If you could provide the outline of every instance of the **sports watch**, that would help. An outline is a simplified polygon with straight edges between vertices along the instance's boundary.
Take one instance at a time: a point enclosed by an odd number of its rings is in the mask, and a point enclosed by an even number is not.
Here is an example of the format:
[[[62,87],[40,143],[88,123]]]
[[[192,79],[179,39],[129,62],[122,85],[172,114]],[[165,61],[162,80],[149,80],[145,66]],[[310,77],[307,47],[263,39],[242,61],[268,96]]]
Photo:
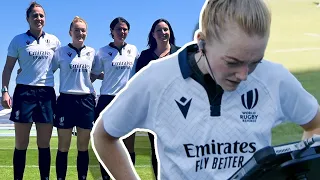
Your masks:
[[[5,85],[1,90],[2,93],[7,92],[8,92],[8,89]]]

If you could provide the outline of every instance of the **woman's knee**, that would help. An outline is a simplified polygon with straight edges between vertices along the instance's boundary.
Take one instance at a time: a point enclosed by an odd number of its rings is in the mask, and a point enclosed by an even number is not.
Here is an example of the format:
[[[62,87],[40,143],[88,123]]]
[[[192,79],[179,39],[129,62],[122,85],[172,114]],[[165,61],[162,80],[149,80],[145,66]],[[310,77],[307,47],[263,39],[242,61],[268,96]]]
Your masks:
[[[58,150],[62,152],[66,152],[69,151],[71,142],[72,134],[72,129],[58,129]]]
[[[19,150],[23,150],[27,149],[29,142],[30,131],[32,124],[30,123],[15,123],[15,147]]]
[[[52,134],[52,124],[42,123],[38,123],[36,124],[37,132],[37,144],[39,148],[46,148],[50,146],[50,142]]]
[[[88,149],[90,138],[90,134],[91,130],[89,129],[77,128],[77,147],[79,151],[87,151]]]

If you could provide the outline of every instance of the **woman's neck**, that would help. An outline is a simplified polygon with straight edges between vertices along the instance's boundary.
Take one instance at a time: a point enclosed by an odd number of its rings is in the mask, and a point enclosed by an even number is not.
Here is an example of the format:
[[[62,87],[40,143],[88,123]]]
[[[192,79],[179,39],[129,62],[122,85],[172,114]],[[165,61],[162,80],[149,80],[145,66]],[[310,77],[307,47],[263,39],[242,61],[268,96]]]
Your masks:
[[[202,55],[201,56],[201,52],[199,52],[195,54],[195,59],[197,63],[196,63],[198,67],[202,73],[202,74],[206,75],[204,74],[208,74],[207,67],[206,68],[207,64],[205,57]]]
[[[171,46],[170,45],[169,43],[158,43],[156,49],[153,51],[155,52],[157,56],[162,57],[166,56],[170,51]]]
[[[31,29],[29,30],[31,34],[35,37],[39,38],[42,34],[42,30],[35,30]]]
[[[126,43],[123,41],[122,42],[114,41],[113,44],[115,46],[119,49]]]
[[[79,50],[83,47],[84,43],[72,43],[72,46]]]

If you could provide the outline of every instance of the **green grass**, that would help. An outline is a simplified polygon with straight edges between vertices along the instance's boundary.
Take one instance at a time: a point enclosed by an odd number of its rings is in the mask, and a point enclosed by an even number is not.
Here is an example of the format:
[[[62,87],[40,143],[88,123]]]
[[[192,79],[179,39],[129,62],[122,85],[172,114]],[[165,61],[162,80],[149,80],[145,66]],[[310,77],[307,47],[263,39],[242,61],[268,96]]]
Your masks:
[[[320,13],[320,8],[316,8],[312,0],[268,0],[273,16],[272,21],[270,41],[266,53],[266,58],[272,61],[279,62],[283,64],[292,71],[306,89],[320,101],[320,59],[320,50],[315,48],[320,48],[320,37],[307,35],[304,33],[309,33],[320,34],[320,25],[319,21]],[[137,137],[135,146],[137,156],[136,165],[136,169],[142,180],[147,180],[152,179],[152,171],[150,161],[150,154],[148,137]],[[10,137],[0,138],[0,179],[13,179],[12,174],[12,167],[2,167],[12,165],[12,155],[14,144],[14,139]],[[302,135],[302,129],[297,125],[290,123],[285,123],[277,127],[272,130],[272,144],[275,145],[300,140]],[[27,166],[25,172],[25,180],[30,180],[39,179],[39,173],[37,167],[37,150],[35,138],[31,137],[30,148],[27,152]],[[75,140],[73,137],[73,141],[69,155],[69,160],[68,179],[71,180],[77,179],[76,168],[76,157]],[[90,166],[88,176],[88,180],[97,180],[100,175],[98,163],[92,151],[90,151]],[[57,138],[53,136],[51,144],[52,151],[52,158],[51,179],[55,179],[55,157],[57,145]]]
[[[137,155],[136,168],[138,173],[142,179],[150,179],[152,176],[152,169],[150,161],[150,145],[149,140],[147,136],[138,136],[136,138],[135,151]],[[0,142],[1,146],[0,151],[0,177],[6,177],[3,179],[13,179],[13,172],[12,167],[3,167],[6,166],[12,166],[12,159],[14,143],[14,137],[4,137],[0,138]],[[36,144],[36,137],[31,137],[29,147],[27,153],[27,159],[25,173],[25,179],[30,180],[39,179],[38,160],[38,152]],[[67,179],[72,180],[77,179],[76,159],[77,155],[76,144],[76,137],[73,137],[68,159],[68,166]],[[89,152],[90,158],[89,168],[88,175],[88,180],[96,180],[100,178],[100,172],[98,160],[96,158],[92,149],[91,148]],[[51,144],[51,170],[50,179],[56,179],[55,172],[55,161],[57,146],[57,137],[52,137]]]

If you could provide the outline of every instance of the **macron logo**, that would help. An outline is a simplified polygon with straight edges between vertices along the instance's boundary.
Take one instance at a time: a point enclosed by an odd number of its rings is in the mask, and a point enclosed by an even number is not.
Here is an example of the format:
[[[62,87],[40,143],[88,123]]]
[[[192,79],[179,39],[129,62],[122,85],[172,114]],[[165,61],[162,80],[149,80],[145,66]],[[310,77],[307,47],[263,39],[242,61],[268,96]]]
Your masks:
[[[186,119],[188,112],[188,111],[191,104],[191,100],[193,99],[191,99],[187,102],[186,103],[187,99],[185,97],[181,97],[179,101],[175,100],[175,101],[177,104],[181,112]]]

